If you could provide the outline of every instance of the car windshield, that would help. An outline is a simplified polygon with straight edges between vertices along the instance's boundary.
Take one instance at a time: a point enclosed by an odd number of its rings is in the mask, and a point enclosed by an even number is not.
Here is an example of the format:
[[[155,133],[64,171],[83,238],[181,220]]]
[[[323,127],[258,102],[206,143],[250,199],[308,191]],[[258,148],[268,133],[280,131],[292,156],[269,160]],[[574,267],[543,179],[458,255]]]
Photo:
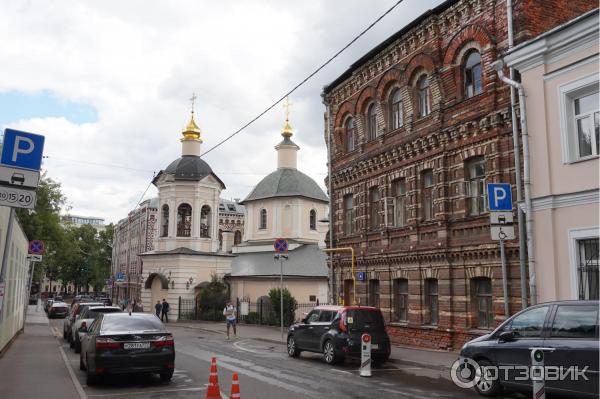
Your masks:
[[[98,308],[96,309],[89,309],[87,313],[85,314],[85,318],[91,319],[96,317],[98,314],[103,313],[114,313],[121,312],[121,310],[117,308]]]
[[[104,331],[162,331],[166,332],[166,328],[159,319],[154,316],[148,315],[147,317],[131,316],[126,314],[122,316],[112,317],[105,317],[103,322],[102,329]]]
[[[347,323],[350,328],[355,330],[358,329],[379,329],[384,327],[384,321],[382,316],[380,312],[375,310],[365,310],[351,309],[347,311],[346,320]]]

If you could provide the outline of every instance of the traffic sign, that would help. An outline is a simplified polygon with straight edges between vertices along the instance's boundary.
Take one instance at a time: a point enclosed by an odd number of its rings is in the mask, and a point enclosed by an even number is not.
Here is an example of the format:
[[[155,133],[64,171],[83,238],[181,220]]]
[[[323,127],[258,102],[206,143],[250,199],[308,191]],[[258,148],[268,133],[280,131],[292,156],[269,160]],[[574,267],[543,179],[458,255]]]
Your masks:
[[[512,224],[513,222],[513,215],[512,211],[507,211],[509,212],[490,212],[490,224],[495,225],[497,224],[502,225]]]
[[[488,207],[490,211],[512,211],[512,194],[511,185],[507,183],[487,183],[488,203]]]
[[[45,246],[43,241],[39,240],[33,240],[29,242],[29,249],[28,253],[30,254],[34,254],[39,255],[43,254],[45,250]]]
[[[36,194],[35,190],[10,187],[0,185],[0,206],[4,206],[21,208],[34,209],[36,202]]]
[[[359,375],[362,377],[371,377],[371,347],[372,349],[371,340],[371,336],[368,334],[363,334],[361,338],[361,363],[359,371]]]
[[[38,185],[40,177],[40,172],[26,169],[22,169],[9,167],[0,165],[0,184],[2,184],[19,187],[23,187],[36,188]]]
[[[121,282],[125,281],[125,273],[121,272],[117,272],[115,277],[117,282]]]
[[[510,224],[510,225],[490,225],[491,239],[498,241],[501,240],[511,240],[516,238],[515,234],[514,225]]]
[[[28,254],[27,256],[27,260],[31,262],[41,262],[42,260],[42,255],[32,254]]]
[[[366,279],[366,273],[364,272],[357,272],[357,280],[361,281],[365,281]]]
[[[275,240],[274,246],[275,252],[279,253],[282,252],[287,252],[288,250],[288,244],[286,240],[282,238],[279,238]]]
[[[0,159],[0,163],[5,165],[20,168],[40,171],[45,137],[41,135],[10,129],[5,129],[2,152]]]

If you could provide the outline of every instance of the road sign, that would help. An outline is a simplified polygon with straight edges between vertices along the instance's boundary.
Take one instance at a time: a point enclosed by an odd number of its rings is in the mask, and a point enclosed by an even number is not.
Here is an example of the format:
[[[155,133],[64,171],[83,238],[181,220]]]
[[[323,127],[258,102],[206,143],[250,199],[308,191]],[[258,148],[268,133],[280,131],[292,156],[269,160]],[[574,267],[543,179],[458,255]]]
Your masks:
[[[364,272],[357,272],[357,280],[361,281],[365,281],[366,279],[366,273]]]
[[[112,288],[113,284],[112,279],[108,278],[110,279],[107,279],[105,280],[107,288]]]
[[[368,334],[363,334],[361,338],[361,363],[359,373],[361,377],[371,377],[371,336]]]
[[[42,255],[32,254],[28,254],[27,256],[27,260],[31,262],[41,262],[42,260]]]
[[[513,215],[512,211],[507,211],[509,212],[490,212],[490,224],[495,225],[500,224],[498,225],[503,225],[512,224],[513,222]]]
[[[35,188],[38,186],[40,175],[40,171],[34,171],[26,169],[22,169],[9,167],[0,165],[0,184],[15,186],[18,188],[23,187]]]
[[[516,238],[515,234],[514,225],[510,224],[511,225],[491,225],[490,229],[491,233],[491,239],[496,241],[503,240],[512,240]]]
[[[5,206],[31,209],[35,208],[36,200],[36,194],[35,190],[16,188],[4,186],[0,186],[0,206]]]
[[[0,163],[5,165],[20,168],[40,171],[45,137],[41,135],[10,129],[5,129],[2,152],[0,159]]]
[[[488,206],[490,211],[512,211],[512,194],[511,185],[507,183],[487,183],[488,202]]]
[[[115,277],[117,282],[121,282],[125,281],[125,274],[122,272],[117,272]]]
[[[43,241],[39,240],[33,240],[29,242],[29,249],[28,253],[30,254],[34,254],[38,255],[43,254],[45,250],[45,246]]]
[[[279,253],[282,252],[287,252],[288,250],[288,244],[286,240],[282,238],[279,238],[275,240],[274,246],[275,252]]]

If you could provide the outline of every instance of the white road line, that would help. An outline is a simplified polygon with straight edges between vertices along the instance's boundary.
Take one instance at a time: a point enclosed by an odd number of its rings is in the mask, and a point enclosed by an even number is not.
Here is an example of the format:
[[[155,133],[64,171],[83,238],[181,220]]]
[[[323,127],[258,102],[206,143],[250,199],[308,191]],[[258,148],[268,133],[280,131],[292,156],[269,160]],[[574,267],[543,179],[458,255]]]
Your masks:
[[[129,392],[125,392],[105,394],[94,394],[88,396],[90,397],[104,397],[119,396],[140,395],[144,395],[158,393],[180,392],[185,391],[202,391],[206,389],[205,387],[200,387],[198,388],[191,388],[171,389],[163,390],[147,391]]]
[[[62,347],[59,342],[59,349],[61,353],[61,355],[70,375],[72,381],[79,395],[80,399],[86,399],[87,397],[86,393],[84,392],[83,388],[76,377],[74,372],[68,359]]]
[[[340,373],[348,374],[352,374],[352,372],[344,370],[334,369],[336,368],[332,368],[329,370],[334,371]]]
[[[233,346],[240,350],[248,352],[257,354],[261,354],[262,352],[249,349],[239,346],[242,342],[249,341],[251,340],[243,340],[241,341],[234,342]]]

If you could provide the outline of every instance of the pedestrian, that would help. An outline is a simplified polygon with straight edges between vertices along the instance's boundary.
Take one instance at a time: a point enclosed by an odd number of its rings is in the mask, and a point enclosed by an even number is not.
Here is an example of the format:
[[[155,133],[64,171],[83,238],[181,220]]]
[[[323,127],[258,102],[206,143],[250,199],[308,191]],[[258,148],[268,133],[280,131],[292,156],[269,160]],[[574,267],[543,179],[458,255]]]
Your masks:
[[[158,301],[157,299],[157,303],[155,305],[155,311],[157,318],[159,318],[160,320],[162,308],[162,305],[159,299]]]
[[[169,309],[170,307],[168,302],[163,297],[162,308],[161,321],[165,321],[165,318],[167,323],[168,323],[168,315]]]
[[[231,301],[228,301],[223,311],[223,315],[226,316],[227,335],[227,339],[230,339],[230,327],[232,326],[233,328],[234,338],[237,338],[236,331],[236,309],[234,305],[233,305]]]

